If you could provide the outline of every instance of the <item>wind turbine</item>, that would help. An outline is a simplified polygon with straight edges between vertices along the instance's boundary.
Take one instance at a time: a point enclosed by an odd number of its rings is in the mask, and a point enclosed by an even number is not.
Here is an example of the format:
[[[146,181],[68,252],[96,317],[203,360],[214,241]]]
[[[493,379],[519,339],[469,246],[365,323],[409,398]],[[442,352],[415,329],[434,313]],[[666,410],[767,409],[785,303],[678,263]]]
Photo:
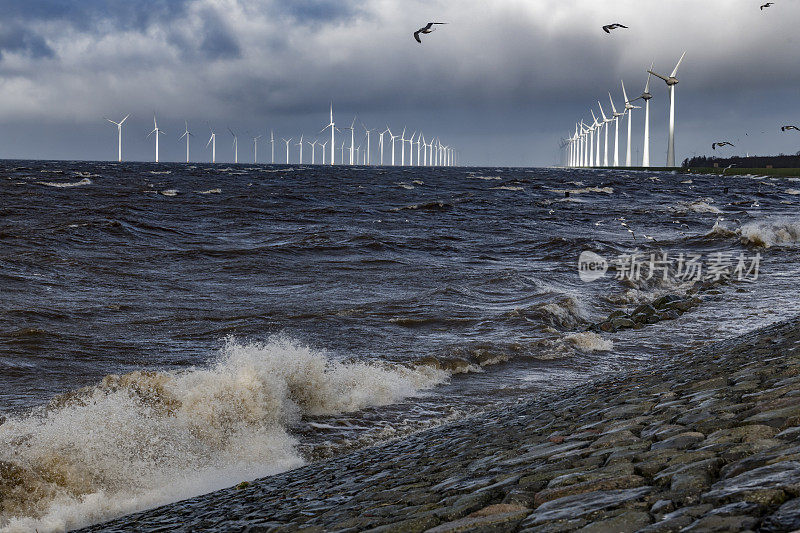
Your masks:
[[[125,117],[119,122],[114,121],[104,117],[107,121],[117,126],[118,130],[118,162],[122,162],[122,127],[126,120],[129,118],[130,114]]]
[[[433,165],[433,144],[434,140],[432,139],[431,139],[427,146],[428,152],[428,165],[426,166],[432,167]]]
[[[258,135],[252,139],[254,143],[254,164],[258,164],[258,140],[262,138],[263,137],[262,135]]]
[[[594,166],[594,132],[596,128],[596,124],[592,124],[587,126],[589,140],[588,145],[588,159],[587,166],[590,167]]]
[[[292,140],[292,138],[289,138],[288,140],[284,138],[282,138],[283,142],[285,142],[286,146],[286,163],[288,166],[289,162],[289,147],[290,143]]]
[[[274,137],[274,132],[272,129],[270,132],[271,156],[271,164],[275,164],[275,155],[274,146],[275,142]]]
[[[424,135],[421,131],[420,134],[417,138],[417,166],[424,166],[424,161],[421,162],[421,147],[424,143]]]
[[[619,157],[618,159],[619,151],[619,117],[624,116],[625,112],[619,113],[616,109],[610,91],[609,94],[609,98],[611,103],[612,109],[612,114],[614,118],[615,124],[615,133],[614,156],[614,167],[619,167]]]
[[[297,146],[299,146],[299,164],[301,164],[302,166],[303,160],[303,136],[301,133],[301,136]]]
[[[317,141],[316,139],[312,142],[305,142],[311,147],[312,151],[312,159],[311,164],[314,165],[315,163],[315,146],[317,145]]]
[[[326,143],[320,143],[320,145],[322,149],[322,165],[325,165],[326,163],[326,158],[325,160],[326,154],[325,150],[329,141],[324,142]]]
[[[595,166],[600,166],[600,155],[601,133],[603,123],[599,122],[597,118],[592,109],[590,109],[594,122],[593,127],[597,130],[597,135],[595,157]]]
[[[228,130],[231,134],[233,137],[233,145],[235,153],[235,163],[238,164],[238,137],[229,127]]]
[[[413,151],[414,137],[416,134],[416,130],[411,136],[409,140],[408,139],[409,145],[409,166],[413,166]]]
[[[207,148],[210,144],[212,147],[212,163],[213,165],[216,161],[215,162],[216,154],[216,137],[215,133],[211,127],[209,125],[209,127],[211,131],[211,135],[209,140],[206,146]]]
[[[632,110],[640,107],[634,106],[628,98],[625,90],[624,81],[621,81],[625,103],[625,110],[628,115],[627,149],[626,156],[626,167],[632,167],[631,154],[631,137],[632,115]]]
[[[648,71],[648,76],[645,89],[640,97],[636,98],[644,100],[645,104],[644,140],[642,166],[645,167],[650,167],[650,123],[649,116],[650,118],[649,102],[653,95],[649,91],[649,86],[652,74],[650,72],[654,66],[654,61]]]
[[[367,141],[365,165],[369,165],[371,162],[371,149],[370,147],[371,133],[377,130],[373,129],[374,130],[367,129],[363,122],[361,122],[362,126],[365,130],[366,140]]]
[[[404,127],[404,129],[400,137],[401,145],[401,166],[405,166],[405,144],[406,140],[404,136],[406,131],[406,127]]]
[[[384,164],[384,136],[388,131],[391,136],[391,133],[388,127],[388,125],[386,130],[380,133],[379,137],[380,157],[380,165],[383,166]]]
[[[344,154],[345,140],[342,140],[342,143],[340,151],[340,160],[344,165]]]
[[[334,159],[335,151],[335,131],[336,129],[333,114],[332,101],[330,107],[330,123],[324,128],[320,132],[320,134],[330,127],[331,131],[331,138],[330,142],[331,146],[331,160],[330,164],[334,166],[335,158]]]
[[[603,120],[603,124],[605,125],[604,132],[604,165],[602,166],[609,167],[608,150],[608,135],[609,123],[615,119],[607,117],[606,116],[599,100],[598,104]]]
[[[353,121],[350,127],[343,129],[349,129],[351,132],[350,156],[350,165],[354,164],[355,147],[354,140],[354,126],[357,119],[357,115],[353,120]]]
[[[185,121],[185,130],[181,137],[177,140],[182,140],[185,136],[186,140],[186,162],[189,163],[190,161],[190,137],[194,135],[190,133],[188,129],[188,121]]]
[[[675,118],[675,86],[679,83],[676,77],[678,69],[687,53],[684,52],[669,77],[662,76],[650,70],[647,72],[660,78],[665,81],[668,87],[670,102],[669,140],[668,143],[667,167],[675,167],[675,153],[674,140]]]
[[[400,138],[400,136],[396,136],[392,134],[390,130],[388,132],[391,138],[392,143],[391,148],[392,157],[391,158],[391,165],[395,167],[395,140]],[[388,126],[387,129],[388,131]]]
[[[164,132],[158,128],[156,118],[154,114],[154,130],[149,133],[147,137],[155,133],[155,162],[158,163],[159,161],[159,135],[165,135],[165,132]]]

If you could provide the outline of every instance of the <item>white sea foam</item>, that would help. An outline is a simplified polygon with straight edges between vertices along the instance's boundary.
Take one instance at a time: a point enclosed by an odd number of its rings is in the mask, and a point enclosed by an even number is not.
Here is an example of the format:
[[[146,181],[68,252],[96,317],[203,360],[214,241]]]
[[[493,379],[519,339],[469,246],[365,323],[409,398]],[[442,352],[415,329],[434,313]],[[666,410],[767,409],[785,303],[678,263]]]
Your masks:
[[[789,188],[791,189],[787,189],[784,191],[786,194],[793,195],[800,195],[800,190]]]
[[[613,350],[613,343],[611,340],[605,339],[597,333],[587,331],[585,332],[576,333],[565,336],[564,340],[568,342],[577,348],[584,352],[607,351]]]
[[[475,176],[473,175],[468,177],[474,179],[487,180],[499,180],[504,179],[500,176]]]
[[[492,187],[491,189],[494,190],[499,190],[516,191],[520,191],[524,190],[524,188],[519,186],[500,186],[496,187]]]
[[[160,195],[161,194],[165,196],[173,197],[178,195],[178,191],[175,189],[168,189],[166,190],[160,191]]]
[[[222,190],[218,188],[214,188],[216,189],[211,189],[203,191],[195,191],[199,194],[207,195],[208,194],[219,194],[223,191]]]
[[[761,221],[751,222],[743,225],[739,231],[740,237],[743,243],[750,244],[766,248],[791,244],[795,244],[800,242],[800,219],[775,218]]]
[[[705,198],[690,202],[679,202],[672,210],[679,213],[686,213],[690,212],[699,213],[721,214],[723,212],[718,208],[710,204],[711,200]]]
[[[51,187],[60,188],[68,188],[84,186],[93,184],[89,178],[84,178],[79,181],[75,182],[38,182],[39,184]]]
[[[342,363],[287,339],[275,338],[264,344],[242,344],[229,340],[216,361],[208,367],[176,372],[136,372],[120,376],[107,376],[101,383],[55,399],[46,409],[23,416],[11,416],[0,427],[0,482],[5,494],[0,522],[1,531],[62,531],[226,487],[238,482],[287,470],[303,463],[288,429],[304,415],[329,415],[392,403],[447,380],[448,374],[430,367],[409,368],[385,364]]]

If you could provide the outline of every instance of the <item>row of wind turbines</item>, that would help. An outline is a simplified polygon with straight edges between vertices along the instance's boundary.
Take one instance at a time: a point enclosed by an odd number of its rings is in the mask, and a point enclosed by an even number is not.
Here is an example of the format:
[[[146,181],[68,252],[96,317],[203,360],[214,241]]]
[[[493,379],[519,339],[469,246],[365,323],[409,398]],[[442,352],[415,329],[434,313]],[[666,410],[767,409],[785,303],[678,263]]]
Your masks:
[[[629,100],[623,80],[622,85],[624,108],[619,112],[615,106],[613,98],[610,92],[611,116],[606,116],[599,100],[598,104],[602,120],[598,120],[592,108],[590,110],[593,120],[589,125],[582,120],[576,124],[574,135],[561,142],[567,167],[619,167],[619,120],[627,115],[627,146],[624,167],[632,167],[632,111],[642,107],[633,105],[633,102],[642,99],[645,103],[644,136],[642,158],[642,167],[650,167],[650,101],[653,97],[650,91],[651,76],[655,76],[663,80],[667,85],[670,103],[667,160],[667,167],[675,167],[675,87],[678,83],[677,72],[686,54],[684,51],[670,76],[663,76],[653,71],[654,64],[647,71],[648,75],[645,89],[639,97]],[[614,121],[615,130],[614,135],[613,160],[609,161],[609,124]],[[601,162],[601,137],[605,139]],[[600,130],[604,130],[603,136]]]
[[[334,121],[333,104],[330,105],[330,121],[317,135],[330,130],[330,141],[321,142],[315,137],[313,141],[304,141],[305,135],[301,134],[297,142],[293,143],[294,138],[281,138],[286,148],[285,163],[290,165],[290,146],[299,146],[299,164],[308,163],[304,159],[303,152],[304,144],[310,147],[310,164],[317,165],[317,146],[321,147],[321,164],[337,165],[336,152],[339,152],[338,164],[362,165],[372,165],[371,134],[377,133],[378,129],[369,129],[361,122],[364,132],[366,145],[356,145],[357,115],[349,127],[338,129]],[[379,146],[379,165],[384,166],[385,147],[390,143],[390,156],[386,163],[396,167],[397,161],[396,141],[400,141],[399,156],[399,166],[427,166],[432,167],[457,165],[459,152],[453,147],[442,143],[438,137],[430,137],[427,142],[424,133],[415,131],[409,138],[405,138],[407,129],[403,128],[401,135],[394,135],[388,126],[378,134]],[[118,161],[123,162],[122,129],[130,114],[118,122],[107,118],[105,120],[118,127]],[[146,137],[155,136],[155,163],[160,162],[159,137],[166,134],[159,127],[154,115],[154,128]],[[190,139],[195,136],[190,131],[186,121],[184,133],[177,140],[186,142],[186,162],[190,163]],[[216,164],[216,132],[209,126],[211,135],[206,145],[210,150],[211,162]],[[239,151],[238,136],[232,129],[227,128],[233,139],[234,162],[239,164]],[[258,145],[264,135],[259,135],[251,138],[253,145],[253,162],[259,164]],[[269,131],[270,163],[275,164],[275,139],[274,131]],[[350,130],[350,141],[347,147],[346,135],[337,150],[335,133]],[[331,148],[326,162],[327,146]],[[388,140],[383,141],[388,133]],[[406,149],[408,144],[408,158]]]

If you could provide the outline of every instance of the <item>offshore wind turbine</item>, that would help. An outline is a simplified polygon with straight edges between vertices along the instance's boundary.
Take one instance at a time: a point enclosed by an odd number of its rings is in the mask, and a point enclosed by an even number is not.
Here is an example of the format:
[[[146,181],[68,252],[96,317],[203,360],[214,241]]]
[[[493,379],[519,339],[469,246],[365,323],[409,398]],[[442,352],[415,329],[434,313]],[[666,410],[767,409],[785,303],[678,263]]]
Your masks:
[[[118,130],[118,162],[122,162],[122,127],[125,122],[130,116],[130,114],[125,117],[119,122],[114,121],[104,117],[107,121],[117,126]]]
[[[154,114],[154,130],[149,133],[147,137],[155,133],[155,162],[158,163],[159,161],[159,135],[165,135],[165,132],[164,132],[158,128],[157,121]]]
[[[314,165],[315,163],[315,146],[317,145],[317,141],[316,139],[312,142],[305,142],[311,147],[312,151],[312,159],[311,164]]]
[[[275,155],[274,146],[275,142],[274,137],[274,132],[272,129],[270,132],[271,156],[271,164],[275,164]]]
[[[238,137],[229,127],[228,130],[231,134],[233,137],[233,145],[235,153],[235,163],[238,164]]]
[[[178,140],[179,141],[186,137],[186,163],[190,163],[190,137],[194,135],[190,133],[188,129],[188,121],[185,121],[185,131]]]
[[[588,149],[589,149],[588,156],[588,161],[587,166],[590,167],[594,166],[594,132],[596,128],[595,124],[587,126],[589,136]]]
[[[282,138],[283,142],[285,142],[286,146],[286,163],[288,166],[289,162],[289,147],[290,143],[292,140],[292,138],[286,139],[287,138]]]
[[[606,116],[599,100],[598,99],[598,104],[603,120],[603,124],[605,125],[604,132],[604,162],[603,166],[607,167],[609,166],[608,151],[608,135],[609,123],[614,119]]]
[[[624,116],[625,112],[619,113],[616,109],[610,91],[609,93],[609,98],[611,103],[612,109],[612,113],[615,123],[615,137],[613,165],[615,167],[619,167],[619,117]]]
[[[387,130],[384,131],[380,133],[379,138],[380,160],[380,165],[383,166],[384,164],[384,136],[389,130],[387,126]]]
[[[626,167],[632,167],[631,154],[631,144],[632,110],[640,107],[634,106],[628,98],[626,93],[624,84],[624,80],[621,80],[622,86],[623,94],[625,102],[625,111],[628,115],[627,147],[626,156]]]
[[[675,152],[674,141],[675,119],[675,87],[678,83],[677,74],[678,69],[687,53],[684,52],[669,77],[666,77],[649,70],[649,73],[658,77],[665,81],[668,87],[670,102],[669,138],[668,143],[667,167],[675,167]]]
[[[353,120],[353,121],[350,127],[343,129],[349,129],[351,132],[350,155],[350,165],[354,165],[354,157],[355,153],[354,151],[355,147],[354,140],[354,126],[357,119],[357,115]]]
[[[262,134],[252,138],[254,145],[254,164],[258,164],[258,140],[262,138]]]
[[[374,130],[367,129],[363,122],[361,122],[362,126],[365,130],[366,140],[367,141],[366,152],[365,165],[369,165],[371,162],[371,150],[370,146],[371,138],[371,133],[377,130],[373,129]]]
[[[387,130],[391,139],[391,166],[395,166],[395,140],[401,137],[399,136],[394,136],[388,128],[387,126]]]
[[[420,157],[421,149],[421,139],[424,143],[424,135],[421,131],[420,133],[417,137],[416,146],[417,144],[417,166],[422,166],[421,163]]]
[[[598,121],[598,120],[592,109],[590,109],[594,122],[593,126],[597,132],[596,141],[595,162],[595,166],[600,166],[600,151],[601,137],[602,123]]]
[[[433,165],[433,144],[434,140],[432,139],[431,139],[427,146],[428,150],[428,165],[426,166],[432,167]]]
[[[344,165],[344,154],[345,140],[342,140],[342,143],[340,151],[340,160]]]
[[[209,140],[206,146],[208,148],[209,145],[213,146],[212,147],[212,164],[216,162],[215,160],[216,158],[216,137],[215,133],[211,127],[209,125],[209,127],[211,131],[211,135]]]
[[[326,163],[326,147],[329,141],[327,141],[323,143],[320,143],[320,145],[322,149],[322,165],[325,165]]]
[[[320,131],[320,134],[330,127],[331,131],[331,137],[330,141],[331,147],[331,159],[330,164],[334,166],[335,160],[335,132],[336,128],[333,115],[332,101],[330,107],[330,121],[328,125]]]
[[[649,91],[649,86],[652,74],[649,73],[654,68],[654,61],[648,71],[648,76],[645,88],[642,94],[639,98],[645,101],[645,115],[644,130],[643,153],[642,166],[646,168],[650,166],[650,105],[650,100],[653,96]]]
[[[413,166],[413,147],[414,143],[413,139],[417,132],[415,131],[411,136],[409,140],[408,139],[409,145],[409,166]]]
[[[297,146],[299,146],[299,164],[301,164],[302,166],[303,160],[303,136],[301,133],[301,136]]]
[[[405,143],[406,141],[405,136],[406,128],[405,126],[400,137],[401,145],[401,166],[405,166]]]

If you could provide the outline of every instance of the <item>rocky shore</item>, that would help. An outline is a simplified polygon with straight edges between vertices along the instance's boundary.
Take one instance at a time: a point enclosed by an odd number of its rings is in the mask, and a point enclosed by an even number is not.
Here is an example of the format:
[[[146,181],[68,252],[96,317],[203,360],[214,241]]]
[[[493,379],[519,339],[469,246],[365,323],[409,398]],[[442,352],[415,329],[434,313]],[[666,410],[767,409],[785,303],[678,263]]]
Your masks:
[[[86,531],[285,531],[362,531],[433,532],[482,531],[597,532],[748,531],[781,532],[800,529],[800,318],[670,359],[654,354],[652,365],[590,383],[557,395],[546,396],[275,476],[91,527]]]

